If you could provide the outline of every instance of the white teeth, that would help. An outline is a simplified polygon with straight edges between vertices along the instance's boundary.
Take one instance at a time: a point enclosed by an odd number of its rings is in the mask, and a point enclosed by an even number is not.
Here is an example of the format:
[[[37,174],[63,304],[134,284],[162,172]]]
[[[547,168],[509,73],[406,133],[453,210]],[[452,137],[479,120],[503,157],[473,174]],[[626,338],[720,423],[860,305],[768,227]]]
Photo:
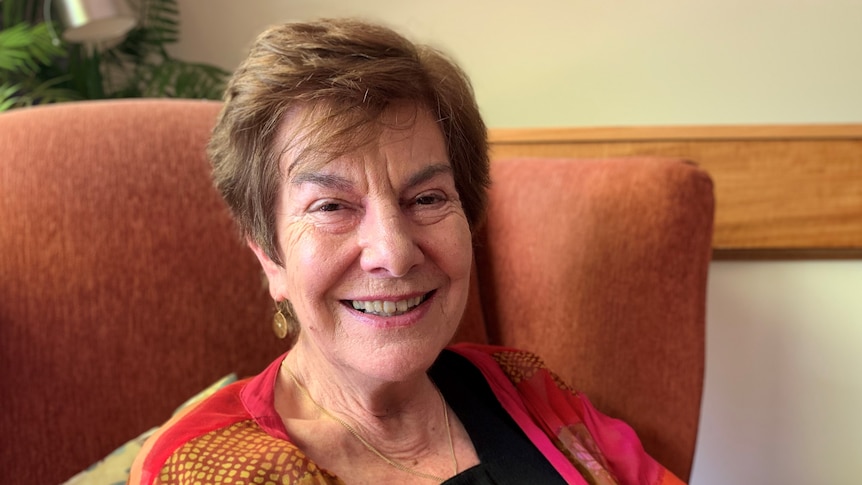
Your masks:
[[[380,316],[393,316],[402,314],[423,302],[421,296],[398,301],[366,301],[352,300],[351,304],[354,309]]]

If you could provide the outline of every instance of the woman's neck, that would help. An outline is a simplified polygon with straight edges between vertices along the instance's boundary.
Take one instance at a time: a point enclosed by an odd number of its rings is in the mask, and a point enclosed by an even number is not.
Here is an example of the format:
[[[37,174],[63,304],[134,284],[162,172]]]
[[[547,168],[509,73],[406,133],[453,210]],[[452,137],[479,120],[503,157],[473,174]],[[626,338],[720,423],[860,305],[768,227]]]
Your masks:
[[[443,408],[445,404],[424,369],[418,369],[395,382],[388,381],[333,364],[329,360],[299,345],[289,353],[282,364],[279,381],[287,391],[286,395],[294,402],[296,410],[305,418],[323,417],[320,408],[345,421],[366,439],[376,446],[391,448],[393,453],[409,449],[421,448],[434,440],[440,433],[443,426]],[[297,379],[295,383],[290,373]]]
[[[458,418],[449,408],[424,369],[409,378],[392,382],[330,366],[328,360],[320,361],[299,346],[288,354],[281,368],[275,391],[275,405],[292,441],[320,466],[340,476],[351,477],[351,483],[388,483],[416,479],[408,474],[423,473],[445,478],[480,462],[469,436]],[[362,440],[369,442],[376,452],[369,450]],[[407,473],[401,466],[414,470]],[[398,466],[393,465],[386,460],[394,461]]]

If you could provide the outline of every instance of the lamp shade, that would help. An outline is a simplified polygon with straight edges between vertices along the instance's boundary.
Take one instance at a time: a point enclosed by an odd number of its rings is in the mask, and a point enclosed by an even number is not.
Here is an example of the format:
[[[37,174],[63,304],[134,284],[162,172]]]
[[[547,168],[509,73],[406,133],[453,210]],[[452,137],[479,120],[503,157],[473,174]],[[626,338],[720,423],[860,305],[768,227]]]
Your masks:
[[[58,14],[62,23],[66,27],[62,35],[64,39],[70,42],[91,42],[108,40],[122,36],[129,32],[136,24],[136,19],[124,0],[55,0]]]

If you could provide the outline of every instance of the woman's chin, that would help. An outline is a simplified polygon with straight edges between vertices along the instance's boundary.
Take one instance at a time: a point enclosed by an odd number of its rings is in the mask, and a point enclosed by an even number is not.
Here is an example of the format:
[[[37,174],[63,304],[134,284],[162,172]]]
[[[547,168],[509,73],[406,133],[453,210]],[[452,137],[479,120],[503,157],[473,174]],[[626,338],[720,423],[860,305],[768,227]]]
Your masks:
[[[416,339],[406,338],[384,339],[377,339],[369,345],[356,345],[343,354],[341,359],[342,363],[358,373],[373,379],[388,382],[403,382],[424,374],[433,363],[450,339],[442,336],[434,336]]]
[[[333,365],[342,369],[339,374],[353,375],[353,379],[365,377],[371,380],[386,382],[404,382],[422,376],[434,362],[442,350],[448,343],[454,330],[445,332],[441,327],[428,327],[421,331],[411,331],[419,328],[391,326],[384,325],[373,329],[364,328],[360,331],[343,333],[344,340],[336,339],[336,344],[323,356]]]

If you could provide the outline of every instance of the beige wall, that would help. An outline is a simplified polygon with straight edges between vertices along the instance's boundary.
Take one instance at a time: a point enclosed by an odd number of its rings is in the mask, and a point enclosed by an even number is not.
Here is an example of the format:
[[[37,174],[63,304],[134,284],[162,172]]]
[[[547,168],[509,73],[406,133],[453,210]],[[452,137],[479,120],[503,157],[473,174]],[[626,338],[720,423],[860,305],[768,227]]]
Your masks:
[[[173,51],[185,59],[209,62],[231,69],[237,65],[253,37],[268,24],[293,19],[349,15],[385,21],[417,39],[438,45],[460,61],[473,79],[481,109],[490,127],[554,126],[862,122],[862,0],[530,0],[440,0],[433,2],[303,0],[180,0],[184,39]],[[862,465],[862,332],[862,260],[802,262],[715,262],[711,269],[708,308],[708,349],[705,400],[692,485],[858,483]]]
[[[215,63],[231,69],[237,65],[253,37],[267,25],[284,20],[347,15],[359,16],[391,23],[418,40],[432,42],[457,58],[471,75],[485,118],[492,127],[652,124],[810,122],[862,122],[862,1],[858,0],[590,0],[437,0],[432,2],[316,0],[179,0],[185,36],[175,52],[186,58]]]

